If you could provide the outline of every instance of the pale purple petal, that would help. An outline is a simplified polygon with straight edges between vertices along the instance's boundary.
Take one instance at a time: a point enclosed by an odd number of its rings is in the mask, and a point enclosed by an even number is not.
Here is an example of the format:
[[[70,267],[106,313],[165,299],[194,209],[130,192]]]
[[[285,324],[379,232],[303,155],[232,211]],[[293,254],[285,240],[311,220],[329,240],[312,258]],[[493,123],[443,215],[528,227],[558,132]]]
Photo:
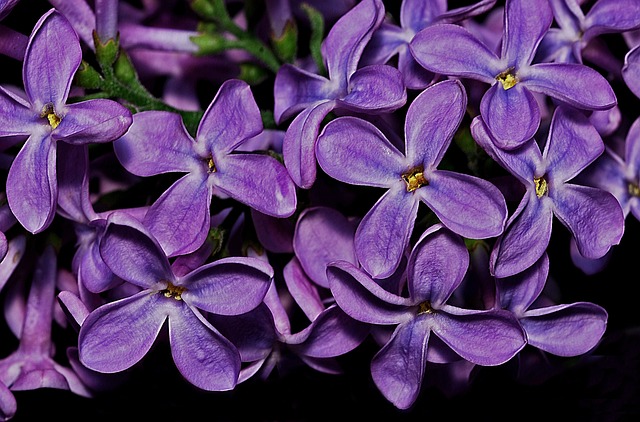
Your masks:
[[[408,47],[407,32],[402,28],[396,25],[385,21],[380,26],[373,34],[371,39],[365,49],[360,60],[360,66],[365,66],[373,64],[384,64],[401,51],[408,51]]]
[[[585,65],[568,63],[540,63],[528,67],[526,71],[521,74],[521,83],[532,91],[539,92],[560,100],[580,109],[599,110],[609,109],[617,104],[617,98],[610,84],[599,72]]]
[[[10,389],[5,386],[4,383],[0,382],[0,420],[7,421],[13,419],[14,416],[17,410],[17,402],[13,394]]]
[[[418,241],[411,254],[408,265],[408,287],[410,297],[417,302],[428,300],[433,307],[437,308],[444,304],[462,281],[469,265],[469,253],[462,238],[439,225],[434,225],[427,229]]]
[[[433,211],[445,226],[461,236],[476,239],[495,237],[503,232],[507,216],[507,206],[503,195],[496,186],[485,180],[471,175],[444,170],[437,170],[427,174],[428,184],[415,191],[416,195]]]
[[[133,296],[104,305],[91,312],[84,321],[80,330],[78,339],[80,362],[89,368],[99,372],[108,373],[120,372],[131,367],[140,361],[151,348],[172,308],[166,304],[174,305],[160,293],[152,294],[148,291],[141,291]]]
[[[31,133],[30,128],[36,124],[36,114],[29,108],[29,104],[11,92],[0,86],[0,137],[19,135],[27,135]]]
[[[262,119],[250,87],[246,82],[239,80],[227,80],[222,84],[213,100],[205,112],[197,130],[196,141],[202,144],[215,155],[219,153],[227,153],[231,151],[242,142],[260,133],[263,129]]]
[[[319,293],[317,288],[309,278],[300,264],[299,260],[294,257],[285,265],[282,271],[286,287],[291,296],[295,302],[303,312],[309,321],[313,321],[325,310],[325,306]],[[325,274],[326,285],[324,287],[328,288],[328,281]],[[325,273],[327,263],[324,263],[323,268]]]
[[[169,336],[172,356],[178,370],[189,382],[195,386],[208,391],[225,391],[233,389],[236,385],[240,368],[240,355],[232,343],[218,332],[203,316],[186,306],[178,306],[169,318]]]
[[[223,258],[201,267],[186,275],[180,280],[179,284],[187,289],[182,295],[183,300],[191,305],[212,313],[224,315],[238,315],[249,311],[255,308],[262,302],[271,283],[273,275],[273,270],[270,265],[261,259],[248,257],[229,257]]]
[[[527,334],[528,344],[552,354],[565,357],[576,356],[587,353],[599,343],[606,329],[608,316],[607,312],[600,306],[586,302],[579,302],[567,305],[560,305],[528,311],[520,321]]]
[[[115,154],[122,165],[130,172],[137,175],[146,177],[163,173],[174,172],[187,172],[199,166],[205,167],[206,163],[198,157],[194,150],[194,142],[188,133],[179,114],[161,111],[143,111],[133,115],[133,123],[127,132],[113,143]]]
[[[346,108],[356,111],[365,111],[369,113],[384,113],[396,110],[405,104],[407,100],[407,93],[403,82],[402,75],[396,68],[388,65],[370,65],[359,69],[353,74],[349,80],[348,93],[336,103],[341,107]]]
[[[115,140],[124,134],[132,123],[132,116],[129,110],[115,101],[103,99],[96,99],[65,105],[65,114],[59,124],[52,133],[52,137],[56,140],[63,140],[70,143],[77,144],[108,142]]]
[[[606,254],[613,245],[619,244],[624,231],[624,216],[620,204],[612,194],[603,190],[586,186],[572,185],[566,184],[563,189],[555,189],[552,193],[555,205],[554,210],[556,215],[571,232],[576,241],[579,251],[584,257],[594,259],[600,258]]]
[[[284,64],[278,71],[274,83],[274,117],[277,123],[281,123],[292,116],[315,103],[336,97],[338,93],[332,83],[327,79],[314,73],[298,68],[290,64]]]
[[[405,125],[405,154],[410,163],[422,163],[425,167],[436,166],[440,163],[454,136],[466,112],[467,100],[466,93],[462,84],[455,80],[445,80],[429,87],[420,93],[412,102],[407,111]]]
[[[296,186],[283,165],[274,158],[268,155],[252,154],[231,154],[215,162],[217,171],[210,175],[216,188],[233,198],[264,214],[276,217],[282,218],[291,216],[295,211],[297,204]]]
[[[563,28],[569,29],[574,33],[579,33],[581,25],[584,19],[584,13],[583,13],[579,3],[575,0],[549,0],[555,19],[560,27]]]
[[[12,212],[23,227],[32,233],[37,233],[47,228],[55,216],[57,193],[56,168],[56,145],[48,133],[40,131],[29,137],[16,156],[12,164],[7,177],[6,188],[7,199]]]
[[[356,254],[363,268],[373,277],[379,279],[389,277],[396,270],[409,243],[417,215],[419,203],[418,197],[406,191],[404,183],[400,182],[389,189],[373,206],[362,219],[355,233],[355,242]]]
[[[345,116],[336,119],[328,123],[319,138],[316,147],[318,163],[323,170],[331,177],[346,183],[360,185],[380,187],[388,187],[400,180],[400,176],[406,169],[405,158],[377,127],[367,121],[355,117]]]
[[[549,271],[549,260],[548,256],[545,252],[542,257],[534,264],[524,271],[513,276],[505,278],[496,278],[495,280],[500,298],[499,301],[501,307],[514,313],[517,317],[521,317],[527,309],[531,306],[541,293],[546,284]]]
[[[586,29],[583,36],[586,39],[590,39],[602,34],[609,33],[620,33],[638,29],[640,26],[640,3],[633,0],[599,0],[594,3],[585,17],[584,26]]]
[[[507,0],[505,6],[504,33],[502,47],[502,58],[506,60],[509,66],[514,66],[520,68],[531,63],[535,54],[538,44],[552,24],[554,16],[548,0]]]
[[[400,409],[406,409],[413,405],[419,394],[422,385],[426,363],[427,347],[430,334],[430,328],[429,319],[423,318],[416,318],[415,320],[398,326],[391,338],[372,359],[371,366],[371,375],[377,387],[387,400]]]
[[[519,147],[534,136],[540,124],[540,108],[533,94],[521,82],[509,89],[505,90],[500,83],[495,83],[482,97],[480,108],[482,117],[494,139],[497,147],[504,149],[514,149]]]
[[[484,44],[465,28],[454,24],[436,24],[428,27],[419,32],[413,39],[410,44],[411,53],[419,64],[434,73],[474,79],[490,84],[495,82],[495,77],[505,70],[502,61]]]
[[[81,62],[82,54],[78,36],[66,18],[55,9],[50,9],[36,24],[30,37],[25,56],[23,71],[23,79],[26,93],[31,103],[40,108],[51,103],[55,110],[64,104],[68,96],[73,77]]]
[[[447,11],[447,0],[403,0],[400,9],[400,23],[403,28],[409,28],[414,31],[417,32],[427,25],[433,22]]]

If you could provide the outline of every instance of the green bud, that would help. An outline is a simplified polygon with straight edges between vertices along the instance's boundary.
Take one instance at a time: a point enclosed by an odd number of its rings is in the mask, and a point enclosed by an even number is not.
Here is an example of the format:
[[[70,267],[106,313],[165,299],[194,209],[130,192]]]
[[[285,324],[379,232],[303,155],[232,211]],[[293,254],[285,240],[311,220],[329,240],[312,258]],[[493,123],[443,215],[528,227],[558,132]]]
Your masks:
[[[230,43],[222,35],[218,34],[206,33],[195,36],[189,38],[198,48],[197,55],[205,55],[218,54],[224,51],[229,47]]]
[[[104,82],[100,73],[85,61],[83,60],[80,65],[74,77],[74,84],[88,89],[97,89],[101,87],[103,82]]]
[[[118,57],[120,50],[119,43],[119,39],[110,39],[103,43],[98,37],[96,32],[94,29],[93,34],[94,43],[96,51],[96,57],[102,69],[109,68],[113,65]]]
[[[294,20],[288,20],[280,37],[272,37],[271,42],[276,54],[281,61],[288,63],[292,63],[296,57],[297,52],[298,32],[296,24]]]
[[[228,18],[228,13],[225,4],[223,0],[192,0],[190,4],[193,11],[200,16],[205,19],[215,21],[221,20],[226,17]]]
[[[266,79],[269,74],[264,68],[255,64],[251,63],[241,63],[240,66],[240,74],[238,78],[245,81],[250,85],[256,85],[260,83]]]
[[[321,74],[326,74],[326,71],[323,58],[321,52],[321,47],[324,36],[324,19],[321,13],[316,9],[304,2],[301,7],[305,12],[310,22],[311,30],[310,45],[309,43],[310,52]]]
[[[134,67],[125,51],[123,50],[118,57],[114,65],[114,71],[116,78],[124,82],[132,82],[138,80],[137,73]]]

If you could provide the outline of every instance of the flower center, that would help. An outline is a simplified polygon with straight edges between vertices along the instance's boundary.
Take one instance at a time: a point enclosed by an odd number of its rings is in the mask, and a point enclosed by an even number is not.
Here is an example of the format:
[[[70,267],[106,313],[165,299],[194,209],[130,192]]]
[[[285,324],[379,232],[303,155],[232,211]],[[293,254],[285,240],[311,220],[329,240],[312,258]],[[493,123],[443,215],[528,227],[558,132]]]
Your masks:
[[[178,301],[182,300],[181,295],[186,289],[186,288],[179,286],[175,286],[171,283],[167,281],[167,288],[159,292],[168,298],[172,298]]]
[[[540,198],[548,193],[548,185],[546,181],[543,177],[537,177],[539,178],[534,178],[535,189],[537,197]]]
[[[429,314],[435,312],[431,305],[429,301],[425,301],[425,302],[420,303],[418,309],[418,315],[423,314]]]
[[[40,118],[47,118],[48,122],[52,129],[55,129],[60,123],[62,119],[56,114],[52,103],[47,103],[43,108],[40,114]]]
[[[497,80],[501,83],[504,90],[507,90],[515,86],[518,81],[514,71],[515,70],[512,66],[496,76],[496,80]]]
[[[417,166],[402,174],[402,178],[405,182],[407,186],[407,192],[412,192],[419,188],[423,186],[428,185],[428,181],[424,178],[423,172],[424,170],[422,166]]]
[[[637,184],[632,182],[628,184],[628,191],[631,196],[640,197],[640,186]]]
[[[208,173],[215,173],[216,171],[216,167],[213,158],[210,156],[207,161],[208,171]]]

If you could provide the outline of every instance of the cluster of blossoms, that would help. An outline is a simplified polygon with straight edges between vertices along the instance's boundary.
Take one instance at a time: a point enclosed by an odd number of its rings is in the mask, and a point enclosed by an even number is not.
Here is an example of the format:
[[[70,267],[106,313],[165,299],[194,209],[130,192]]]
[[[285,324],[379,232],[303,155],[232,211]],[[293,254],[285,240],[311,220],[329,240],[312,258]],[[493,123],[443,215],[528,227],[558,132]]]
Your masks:
[[[184,1],[50,0],[27,35],[0,21],[0,54],[22,66],[22,78],[3,74],[0,87],[0,153],[4,183],[0,188],[0,278],[6,327],[15,338],[0,338],[0,344],[17,346],[0,360],[0,420],[11,420],[19,410],[14,391],[57,387],[88,398],[114,385],[114,374],[127,375],[156,346],[167,347],[184,382],[206,391],[229,391],[250,380],[267,377],[293,360],[328,375],[344,372],[339,359],[367,342],[376,346],[366,365],[377,390],[392,406],[405,411],[415,404],[434,364],[451,372],[440,380],[448,389],[470,385],[476,368],[507,364],[538,365],[549,355],[567,358],[590,354],[605,337],[609,313],[595,302],[553,300],[550,267],[572,265],[590,275],[604,270],[622,239],[628,214],[640,220],[640,119],[617,102],[620,95],[640,96],[640,8],[638,0],[484,0],[456,4],[435,0],[402,0],[397,10],[383,0],[319,1],[273,0],[258,2],[264,13],[251,13],[244,1],[202,0]],[[571,262],[561,262],[549,253],[553,230],[569,232]],[[8,22],[23,2],[0,0],[0,19]],[[74,344],[56,344],[51,333],[55,325],[74,333]],[[623,61],[602,39],[614,34],[624,41]],[[537,360],[522,358],[534,349]]]

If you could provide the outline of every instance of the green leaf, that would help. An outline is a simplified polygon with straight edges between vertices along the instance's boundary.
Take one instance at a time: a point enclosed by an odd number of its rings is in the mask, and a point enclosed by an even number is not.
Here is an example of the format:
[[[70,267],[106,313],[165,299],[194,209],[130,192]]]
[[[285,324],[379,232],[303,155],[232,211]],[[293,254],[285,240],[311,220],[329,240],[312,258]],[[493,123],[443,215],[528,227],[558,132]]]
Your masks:
[[[310,44],[309,45],[311,55],[317,65],[320,74],[326,75],[326,69],[324,64],[324,60],[322,56],[321,49],[322,42],[324,38],[324,19],[321,13],[316,9],[306,3],[302,3],[300,7],[305,11],[310,22],[311,30]]]

